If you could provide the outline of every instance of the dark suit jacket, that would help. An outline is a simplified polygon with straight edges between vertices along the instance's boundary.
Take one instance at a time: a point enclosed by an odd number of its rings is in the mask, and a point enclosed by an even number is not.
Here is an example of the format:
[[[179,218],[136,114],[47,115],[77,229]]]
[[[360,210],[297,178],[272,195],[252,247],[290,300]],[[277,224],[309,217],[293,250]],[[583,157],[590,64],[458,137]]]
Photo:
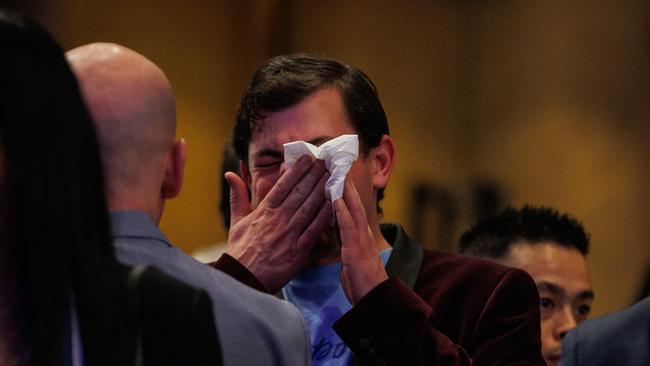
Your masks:
[[[650,297],[647,298],[627,309],[599,318],[587,321],[570,331],[563,340],[563,351],[560,366],[566,366],[582,365],[587,366],[611,365],[622,366],[650,365]]]
[[[541,352],[539,306],[538,292],[532,279],[523,271],[499,265],[491,261],[448,253],[425,250],[406,235],[399,225],[383,224],[382,234],[394,248],[386,267],[390,278],[372,290],[334,325],[334,329],[354,353],[359,363],[381,365],[545,365]],[[234,259],[225,255],[214,266],[261,290],[263,286]]]
[[[211,301],[206,293],[166,275],[152,267],[147,267],[133,287],[128,286],[128,267],[123,266],[122,270],[123,288],[126,307],[125,312],[127,318],[130,335],[125,343],[130,350],[130,354],[135,354],[138,333],[140,338],[144,366],[222,365],[220,344],[214,324]]]

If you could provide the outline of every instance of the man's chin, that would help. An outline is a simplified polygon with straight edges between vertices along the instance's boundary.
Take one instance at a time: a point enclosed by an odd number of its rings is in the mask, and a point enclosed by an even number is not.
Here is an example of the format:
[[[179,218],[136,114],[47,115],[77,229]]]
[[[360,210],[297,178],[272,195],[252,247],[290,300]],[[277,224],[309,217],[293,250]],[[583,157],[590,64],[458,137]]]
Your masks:
[[[335,263],[340,261],[340,246],[337,240],[337,234],[333,228],[329,227],[321,234],[321,236],[312,249],[308,257],[306,265],[310,267]]]
[[[551,352],[547,354],[544,354],[544,357],[547,364],[547,366],[557,366],[560,360],[561,354],[558,350],[558,352]]]

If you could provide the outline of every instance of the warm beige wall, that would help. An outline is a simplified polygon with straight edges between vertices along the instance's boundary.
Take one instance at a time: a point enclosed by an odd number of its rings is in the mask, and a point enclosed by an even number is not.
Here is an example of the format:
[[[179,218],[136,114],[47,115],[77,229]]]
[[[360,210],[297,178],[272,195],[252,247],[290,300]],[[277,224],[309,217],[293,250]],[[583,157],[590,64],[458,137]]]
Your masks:
[[[200,246],[224,240],[226,235],[217,212],[219,173],[222,146],[229,138],[236,105],[249,76],[256,65],[269,54],[264,35],[267,16],[263,6],[257,11],[249,9],[255,3],[174,0],[164,1],[138,1],[122,0],[106,1],[62,0],[50,3],[41,16],[42,20],[66,49],[96,41],[111,41],[130,47],[150,58],[166,72],[174,87],[177,104],[178,126],[177,136],[186,138],[188,143],[188,158],[185,183],[180,197],[168,202],[161,225],[172,241],[188,252]]]
[[[569,5],[562,1],[532,3],[517,1],[303,1],[101,1],[62,0],[50,3],[39,17],[67,48],[98,40],[119,42],[145,54],[165,70],[174,85],[178,101],[179,135],[188,138],[190,153],[185,187],[181,196],[169,203],[161,226],[185,251],[226,238],[216,211],[220,146],[227,140],[238,99],[257,64],[274,53],[305,51],[343,59],[366,71],[379,88],[398,149],[398,163],[388,189],[384,205],[386,219],[409,224],[409,194],[414,182],[429,181],[448,188],[458,203],[462,222],[455,230],[458,234],[469,222],[468,186],[476,178],[486,178],[503,185],[507,201],[514,204],[532,203],[552,205],[579,216],[592,234],[593,246],[589,261],[597,294],[595,314],[620,308],[632,302],[644,262],[650,257],[648,188],[650,182],[648,110],[648,55],[646,50],[649,8],[643,1],[578,1]]]
[[[647,32],[649,7],[642,2],[630,1],[614,5],[606,1],[574,2],[553,1],[522,6],[514,1],[475,8],[480,23],[478,63],[477,112],[473,127],[477,143],[469,163],[473,174],[492,177],[505,184],[510,201],[516,204],[528,202],[551,205],[572,213],[583,221],[592,238],[591,252],[588,259],[596,295],[595,314],[624,307],[634,300],[650,257],[648,188],[650,181],[648,146],[650,139],[648,124],[648,73]]]

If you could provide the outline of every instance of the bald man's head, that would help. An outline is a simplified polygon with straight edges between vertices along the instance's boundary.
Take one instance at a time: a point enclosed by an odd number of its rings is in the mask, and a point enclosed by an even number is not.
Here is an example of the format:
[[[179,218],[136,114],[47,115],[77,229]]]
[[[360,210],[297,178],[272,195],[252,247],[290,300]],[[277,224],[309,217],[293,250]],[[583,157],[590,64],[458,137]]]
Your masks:
[[[174,98],[170,83],[163,71],[148,59],[134,51],[119,45],[108,43],[94,43],[76,48],[67,52],[66,56],[78,80],[86,103],[96,125],[106,174],[109,197],[109,206],[114,206],[111,201],[133,201],[134,195],[151,197],[160,192],[165,177],[170,151],[174,149],[176,119]]]

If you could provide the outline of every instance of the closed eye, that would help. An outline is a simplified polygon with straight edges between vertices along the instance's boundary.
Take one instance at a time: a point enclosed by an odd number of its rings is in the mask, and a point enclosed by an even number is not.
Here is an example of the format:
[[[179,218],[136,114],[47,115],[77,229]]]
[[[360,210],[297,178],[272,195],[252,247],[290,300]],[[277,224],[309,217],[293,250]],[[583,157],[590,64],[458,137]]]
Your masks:
[[[256,170],[261,170],[277,168],[284,162],[280,160],[275,160],[277,161],[272,161],[256,162],[252,167]]]
[[[284,159],[283,152],[277,150],[269,149],[263,149],[253,154],[252,165],[252,170],[263,170],[272,169],[278,167],[283,163]]]

